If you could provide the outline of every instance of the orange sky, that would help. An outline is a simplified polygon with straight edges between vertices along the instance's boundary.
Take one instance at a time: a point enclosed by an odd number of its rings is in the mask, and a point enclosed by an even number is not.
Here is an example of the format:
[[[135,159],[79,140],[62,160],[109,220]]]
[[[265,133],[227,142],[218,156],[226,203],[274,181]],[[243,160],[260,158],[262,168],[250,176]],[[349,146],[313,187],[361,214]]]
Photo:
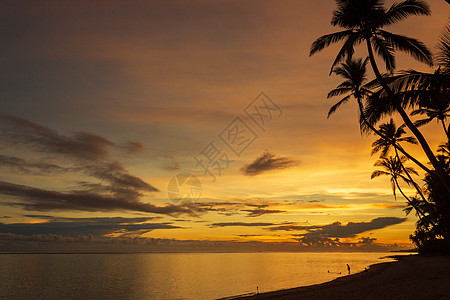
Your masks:
[[[408,237],[414,229],[415,216],[406,217],[402,210],[403,200],[393,198],[388,178],[369,179],[376,157],[370,157],[370,146],[375,138],[359,134],[356,105],[350,102],[327,120],[327,113],[334,100],[326,100],[327,93],[340,83],[340,78],[327,76],[338,47],[331,47],[312,57],[308,57],[310,45],[319,36],[337,30],[329,24],[335,1],[129,1],[125,2],[95,1],[48,1],[44,3],[5,1],[1,6],[1,28],[5,41],[1,47],[2,81],[0,108],[2,141],[1,156],[0,234],[31,236],[41,233],[74,236],[89,234],[89,230],[59,232],[52,227],[31,227],[20,233],[17,223],[87,223],[95,236],[139,236],[151,238],[204,241],[260,241],[295,242],[301,234],[338,227],[332,237],[348,243],[356,243],[366,237],[376,239],[375,243],[409,245]],[[450,12],[450,6],[441,0],[429,1],[433,16],[412,18],[388,30],[420,39],[433,51]],[[202,189],[201,197],[186,210],[174,208],[167,196],[168,181],[179,173],[198,174]],[[201,175],[194,159],[212,140],[219,144],[231,160],[229,167],[213,182],[210,177]],[[220,141],[219,134],[237,117],[241,117],[259,137],[238,157]],[[263,132],[245,114],[244,109],[262,90],[282,109],[282,115],[270,121]],[[252,176],[243,174],[242,168],[265,153],[269,153],[282,160],[281,167]],[[434,123],[423,129],[434,150],[444,137]],[[427,71],[431,70],[404,55],[398,55],[398,69],[414,68]],[[366,56],[365,48],[359,48],[355,56]],[[420,150],[409,149],[423,160]],[[284,225],[304,227],[286,229]]]

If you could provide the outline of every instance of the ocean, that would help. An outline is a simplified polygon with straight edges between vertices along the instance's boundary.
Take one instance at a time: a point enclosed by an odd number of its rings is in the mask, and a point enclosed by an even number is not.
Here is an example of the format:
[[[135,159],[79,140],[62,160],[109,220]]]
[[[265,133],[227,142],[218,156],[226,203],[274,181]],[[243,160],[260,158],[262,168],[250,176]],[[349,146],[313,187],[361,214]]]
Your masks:
[[[358,272],[372,264],[392,259],[379,259],[393,253],[145,253],[142,254],[0,254],[0,299],[214,299],[256,292],[257,287],[262,292],[321,283],[347,274],[346,263],[350,265],[352,273]]]

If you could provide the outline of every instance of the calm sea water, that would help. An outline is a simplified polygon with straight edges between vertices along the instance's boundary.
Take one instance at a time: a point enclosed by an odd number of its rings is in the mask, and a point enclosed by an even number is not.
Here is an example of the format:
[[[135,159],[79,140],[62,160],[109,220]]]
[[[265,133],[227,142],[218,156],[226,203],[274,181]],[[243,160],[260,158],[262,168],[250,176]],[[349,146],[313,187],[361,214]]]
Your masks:
[[[255,292],[258,285],[261,292],[314,284],[331,280],[347,273],[346,263],[350,264],[352,273],[360,271],[371,264],[390,259],[378,259],[390,253],[153,253],[151,254],[8,254],[0,255],[0,299],[211,299]]]

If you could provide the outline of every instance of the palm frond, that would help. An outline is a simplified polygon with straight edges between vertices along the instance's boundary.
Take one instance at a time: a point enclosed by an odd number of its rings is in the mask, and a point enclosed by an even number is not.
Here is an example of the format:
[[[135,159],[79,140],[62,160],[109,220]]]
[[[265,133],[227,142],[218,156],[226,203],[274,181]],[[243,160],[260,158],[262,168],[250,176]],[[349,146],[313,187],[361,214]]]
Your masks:
[[[450,22],[449,22],[444,29],[441,35],[440,40],[438,44],[438,49],[439,51],[436,56],[436,60],[439,66],[440,66],[446,69],[447,71],[450,70]]]
[[[336,87],[337,88],[353,88],[354,86],[351,81],[352,80],[347,80],[343,82]],[[340,68],[336,68],[335,71],[339,69]],[[349,77],[348,79],[350,79]]]
[[[399,139],[399,141],[403,141],[411,144],[417,145],[418,143],[416,138],[414,137],[407,137]]]
[[[425,125],[429,123],[434,119],[432,118],[428,118],[424,119],[418,120],[414,122],[414,125],[418,127]]]
[[[353,90],[350,88],[337,88],[330,91],[327,96],[328,99],[337,96],[341,96],[339,95],[345,94]]]
[[[416,39],[401,35],[391,33],[380,29],[379,32],[387,42],[391,44],[394,49],[402,51],[409,54],[415,59],[428,65],[433,66],[432,55],[428,48],[423,43]]]
[[[344,30],[346,31],[337,32],[330,34],[325,35],[315,40],[311,46],[309,56],[311,56],[327,47],[333,44],[342,40],[352,34],[354,32],[351,30]]]
[[[388,43],[383,39],[376,36],[373,36],[372,40],[372,44],[374,48],[378,55],[380,55],[385,63],[386,69],[387,71],[391,72],[395,70],[396,64],[395,58],[394,55],[394,49],[390,43]]]
[[[408,205],[407,207],[402,210],[405,212],[406,216],[408,216],[411,212],[413,209],[413,207]]]
[[[330,75],[333,73],[334,67],[344,59],[347,58],[347,59],[351,59],[354,53],[354,47],[360,43],[361,41],[360,37],[356,34],[353,34],[349,36],[340,50],[333,63],[330,70]]]
[[[388,25],[396,23],[405,19],[410,16],[426,15],[430,15],[431,11],[429,5],[423,1],[413,0],[408,0],[398,3],[394,3],[386,13],[386,19],[385,24]]]
[[[371,179],[384,175],[389,175],[389,173],[384,171],[377,170],[375,171],[371,174]]]
[[[416,175],[418,175],[418,173],[414,168],[410,167],[405,167],[405,169],[408,173]]]
[[[350,99],[351,95],[349,95],[345,97],[341,99],[341,100],[331,107],[328,113],[327,119],[328,118],[329,118],[331,114],[332,114],[343,104],[344,104]]]

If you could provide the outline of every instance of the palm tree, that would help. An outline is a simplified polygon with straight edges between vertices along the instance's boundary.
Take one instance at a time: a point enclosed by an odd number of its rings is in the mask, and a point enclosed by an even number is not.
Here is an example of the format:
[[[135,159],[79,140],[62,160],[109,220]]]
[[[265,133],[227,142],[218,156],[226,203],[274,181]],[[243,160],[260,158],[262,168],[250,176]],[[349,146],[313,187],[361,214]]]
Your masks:
[[[442,32],[438,46],[439,51],[436,56],[436,61],[438,65],[444,69],[444,72],[450,72],[450,24],[449,22]]]
[[[411,115],[426,115],[427,117],[423,119],[416,121],[415,124],[417,126],[421,126],[427,124],[436,118],[438,122],[440,122],[446,135],[449,140],[450,138],[449,132],[445,122],[448,117],[450,117],[450,103],[449,99],[438,98],[434,98],[434,101],[431,101],[425,106],[417,109],[412,112]]]
[[[386,157],[391,148],[395,148],[394,145],[398,145],[401,142],[406,142],[412,144],[417,144],[416,138],[412,137],[402,137],[406,132],[404,129],[405,125],[404,124],[397,128],[392,118],[391,118],[389,122],[384,124],[380,125],[379,130],[384,136],[373,142],[372,147],[372,155],[376,153],[381,151],[381,157]],[[395,154],[398,156],[398,153]]]
[[[448,139],[450,139],[449,127],[445,122],[448,117],[450,117],[450,33],[450,22],[444,29],[442,33],[437,47],[439,50],[436,56],[436,61],[439,68],[434,73],[427,76],[422,75],[421,86],[421,93],[418,93],[419,101],[418,100],[419,108],[411,114],[422,114],[427,116],[427,118],[417,121],[415,125],[420,126],[428,123],[435,119],[437,119],[442,125]],[[429,83],[424,87],[424,83]]]
[[[404,164],[407,159],[405,156],[398,157],[398,153],[396,157],[388,156],[390,157],[383,157],[374,164],[374,166],[381,166],[385,170],[377,170],[372,173],[371,178],[372,179],[383,175],[390,176],[390,179],[394,197],[396,200],[396,190],[398,189],[402,195],[406,200],[408,205],[405,210],[408,215],[413,207],[415,209],[420,219],[426,217],[426,212],[428,211],[424,210],[423,202],[428,203],[425,198],[423,194],[420,190],[417,185],[412,179],[410,175],[411,173],[417,175],[419,174],[411,167],[405,167]],[[417,190],[421,197],[419,202],[416,197],[409,198],[402,190],[399,184],[400,178],[409,185],[415,186]],[[406,177],[403,175],[404,173]]]
[[[437,151],[442,155],[440,156],[447,157],[445,158],[450,159],[450,141],[448,142],[440,144]]]
[[[329,92],[327,97],[328,99],[337,96],[348,94],[329,109],[328,116],[329,117],[343,104],[349,101],[352,96],[357,100],[360,108],[361,117],[363,117],[363,109],[362,99],[372,93],[370,90],[372,86],[366,83],[367,79],[366,73],[366,69],[368,58],[363,61],[362,59],[352,59],[348,58],[346,62],[342,63],[340,66],[333,70],[334,73],[343,77],[346,80]]]
[[[412,70],[400,72],[398,76],[393,76],[389,78],[389,85],[396,95],[397,100],[401,103],[404,108],[409,108],[414,110],[410,115],[416,115],[420,114],[426,117],[414,123],[417,126],[421,126],[430,122],[435,119],[442,124],[446,136],[450,139],[449,132],[449,127],[446,120],[450,115],[450,22],[444,29],[438,44],[438,51],[436,58],[438,69],[433,73],[425,73]],[[365,112],[367,120],[373,124],[379,121],[384,115],[391,114],[396,110],[387,93],[381,89],[371,94],[367,99],[367,104]]]
[[[371,178],[372,179],[383,175],[390,176],[390,179],[394,197],[396,198],[396,190],[398,189],[405,199],[410,203],[410,199],[405,195],[401,188],[399,184],[399,180],[401,179],[409,185],[412,184],[410,180],[402,174],[405,174],[401,165],[405,162],[407,158],[403,156],[399,158],[390,156],[389,157],[385,157],[377,161],[373,166],[379,166],[383,168],[383,170],[377,170],[372,173]],[[416,171],[412,168],[406,166],[406,172],[411,173],[418,175]]]
[[[406,132],[404,129],[405,125],[404,124],[397,128],[392,118],[391,118],[389,122],[381,125],[380,124],[379,131],[383,135],[372,144],[372,155],[378,152],[382,152],[381,153],[380,157],[385,158],[391,149],[394,148],[395,153],[395,157],[398,161],[404,173],[408,178],[410,183],[414,186],[418,194],[419,194],[423,201],[426,201],[425,197],[420,187],[413,179],[401,160],[397,149],[403,149],[400,144],[402,142],[413,144],[417,144],[416,138],[412,137],[402,137]]]
[[[443,250],[449,253],[450,249],[450,207],[449,196],[446,191],[441,182],[433,175],[434,170],[432,174],[426,174],[424,180],[426,188],[425,192],[427,196],[427,202],[419,201],[419,204],[427,214],[426,218],[422,218],[416,225],[416,230],[411,237],[412,241],[418,246],[420,251],[427,251],[427,249],[420,249],[429,244],[429,246],[435,246],[442,251]],[[450,161],[449,157],[450,149],[447,142],[439,147],[438,152],[443,153],[437,157],[446,171],[450,174]],[[434,243],[439,242],[438,245]]]
[[[330,73],[334,70],[335,65],[347,57],[352,57],[355,46],[365,42],[366,44],[372,68],[379,83],[392,101],[396,97],[381,74],[375,61],[374,50],[384,60],[387,70],[392,73],[395,68],[395,51],[399,50],[407,53],[419,61],[432,65],[432,57],[430,52],[424,44],[417,40],[412,38],[387,32],[382,28],[396,23],[413,15],[430,15],[429,6],[422,0],[406,0],[392,5],[388,10],[383,7],[384,0],[336,0],[338,8],[333,13],[331,24],[342,28],[345,30],[321,36],[311,45],[310,56],[337,42],[345,40],[344,44],[333,62]],[[413,123],[403,108],[399,103],[394,102],[395,107],[406,125],[416,137],[428,158],[437,172],[445,187],[450,193],[450,179],[437,160],[423,135]]]
[[[331,72],[336,65],[346,57],[351,57],[354,52],[354,47],[365,41],[369,52],[370,60],[374,60],[373,49],[381,56],[385,63],[387,71],[393,71],[396,65],[394,56],[395,50],[403,51],[411,55],[416,59],[432,66],[431,53],[423,43],[415,39],[400,35],[389,33],[381,28],[394,24],[410,16],[416,15],[430,15],[429,7],[424,1],[416,0],[408,0],[393,4],[389,10],[384,9],[384,0],[336,0],[338,9],[333,12],[333,16],[331,22],[332,25],[341,27],[346,30],[325,35],[317,39],[312,45],[310,51],[310,56],[334,43],[345,40],[344,44],[331,67]]]
[[[431,203],[430,203],[425,200],[418,197],[410,197],[410,202],[408,202],[406,208],[403,209],[407,216],[408,216],[414,208],[416,211],[416,216],[418,216],[422,221],[423,219],[422,224],[424,224],[426,220],[427,226],[428,228],[429,226],[428,225],[434,225],[438,223],[436,220],[431,219],[431,216],[435,216],[436,214],[435,206]]]
[[[356,99],[359,107],[360,117],[360,122],[361,130],[365,131],[367,127],[380,137],[380,141],[391,141],[391,136],[389,130],[378,130],[367,120],[363,102],[364,98],[369,97],[373,94],[370,89],[377,85],[376,81],[367,82],[366,69],[368,59],[352,59],[348,58],[346,62],[339,64],[341,65],[332,71],[337,75],[339,75],[345,79],[343,82],[334,89],[328,93],[327,99],[332,97],[346,95],[334,105],[330,109],[328,113],[328,118],[332,114],[342,105],[349,101],[351,97]],[[399,144],[394,142],[390,144],[392,146],[410,159],[427,172],[431,171],[421,163],[405,151]]]

